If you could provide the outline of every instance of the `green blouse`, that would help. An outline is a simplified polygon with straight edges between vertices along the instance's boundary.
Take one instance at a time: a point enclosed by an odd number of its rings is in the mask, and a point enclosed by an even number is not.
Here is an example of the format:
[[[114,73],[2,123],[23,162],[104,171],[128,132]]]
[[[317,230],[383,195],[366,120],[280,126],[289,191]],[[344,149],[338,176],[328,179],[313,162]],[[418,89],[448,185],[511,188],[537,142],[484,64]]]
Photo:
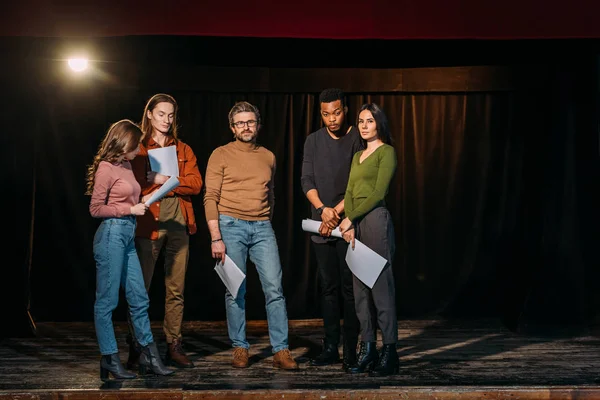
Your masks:
[[[384,204],[384,199],[388,191],[391,180],[395,172],[397,164],[396,154],[394,149],[391,145],[384,144],[378,148],[361,163],[359,161],[364,150],[355,153],[352,161],[350,174],[344,200],[345,215],[353,222],[358,219],[363,217],[376,207]]]

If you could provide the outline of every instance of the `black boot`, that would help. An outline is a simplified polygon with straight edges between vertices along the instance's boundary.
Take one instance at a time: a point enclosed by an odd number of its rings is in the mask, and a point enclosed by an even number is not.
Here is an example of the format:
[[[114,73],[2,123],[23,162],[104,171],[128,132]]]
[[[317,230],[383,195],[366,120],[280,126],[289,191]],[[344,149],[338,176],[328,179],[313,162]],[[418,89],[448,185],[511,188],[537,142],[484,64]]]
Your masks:
[[[129,350],[128,359],[126,365],[127,369],[134,370],[138,369],[139,365],[139,360],[141,353],[141,347],[137,341],[130,335],[128,335],[126,340],[129,345]]]
[[[337,345],[335,344],[324,342],[323,347],[322,353],[315,358],[309,361],[309,366],[323,366],[338,363],[340,359]]]
[[[343,348],[343,361],[342,368],[345,372],[352,366],[356,364],[357,354],[357,340],[351,340],[347,341],[344,341]]]
[[[174,371],[169,369],[165,367],[160,357],[160,355],[155,342],[152,342],[146,346],[142,347],[142,352],[139,361],[139,373],[144,376],[146,373],[151,372],[157,375],[171,375]]]
[[[377,365],[379,358],[376,347],[376,342],[363,342],[361,341],[356,363],[348,368],[346,372],[354,374],[355,373],[362,373],[367,372],[371,370]]]
[[[123,366],[119,357],[118,353],[107,355],[102,355],[100,363],[100,377],[102,381],[107,381],[109,376],[109,371],[115,379],[133,379],[137,377],[136,374],[127,371]]]
[[[399,373],[399,359],[396,348],[396,344],[387,344],[382,347],[378,365],[370,372],[369,376],[376,377],[388,376]]]

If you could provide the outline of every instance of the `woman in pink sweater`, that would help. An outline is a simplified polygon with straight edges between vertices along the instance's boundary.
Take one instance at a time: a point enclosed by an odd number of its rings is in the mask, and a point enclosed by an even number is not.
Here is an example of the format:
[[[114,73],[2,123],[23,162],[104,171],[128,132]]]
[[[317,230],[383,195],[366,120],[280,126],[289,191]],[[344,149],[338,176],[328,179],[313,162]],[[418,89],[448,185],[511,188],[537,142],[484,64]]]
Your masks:
[[[103,218],[94,236],[93,251],[97,269],[96,282],[96,299],[94,307],[94,317],[96,333],[101,355],[100,376],[103,381],[108,379],[109,372],[117,379],[134,379],[136,374],[126,371],[119,358],[112,319],[112,313],[118,304],[120,286],[124,289],[129,307],[130,316],[133,323],[136,337],[143,349],[139,364],[139,371],[142,375],[148,370],[159,375],[168,375],[174,372],[164,367],[151,332],[148,310],[149,302],[134,242],[137,215],[143,215],[149,207],[139,201],[141,189],[133,174],[130,162],[138,153],[142,133],[138,126],[129,120],[121,120],[112,125],[103,139],[92,164],[88,169],[86,194],[91,195],[90,212],[93,218]]]

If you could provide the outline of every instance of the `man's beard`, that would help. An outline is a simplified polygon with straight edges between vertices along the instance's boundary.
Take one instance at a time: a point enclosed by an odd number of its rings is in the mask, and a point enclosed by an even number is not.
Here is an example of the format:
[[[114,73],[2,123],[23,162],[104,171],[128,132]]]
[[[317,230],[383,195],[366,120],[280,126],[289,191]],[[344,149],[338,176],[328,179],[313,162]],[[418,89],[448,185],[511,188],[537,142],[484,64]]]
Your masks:
[[[257,137],[251,132],[245,132],[236,136],[238,140],[242,141],[243,142],[251,142]],[[249,137],[248,139],[243,136]]]

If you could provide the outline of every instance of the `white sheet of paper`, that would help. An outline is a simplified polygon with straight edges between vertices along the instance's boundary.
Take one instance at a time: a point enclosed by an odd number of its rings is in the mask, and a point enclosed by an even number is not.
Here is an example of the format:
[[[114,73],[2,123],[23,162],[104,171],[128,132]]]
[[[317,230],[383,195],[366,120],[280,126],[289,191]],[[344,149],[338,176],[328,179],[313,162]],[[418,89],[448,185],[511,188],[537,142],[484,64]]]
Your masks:
[[[149,206],[151,204],[159,200],[163,197],[169,192],[178,186],[179,186],[179,179],[175,176],[171,176],[161,187],[154,192],[151,197],[147,200],[145,204]]]
[[[314,233],[319,234],[319,228],[321,224],[321,221],[317,221],[310,219],[304,219],[302,222],[302,229],[305,231]],[[342,235],[339,230],[339,228],[335,228],[330,235],[340,238],[342,237]]]
[[[371,289],[388,261],[355,238],[355,247],[353,250],[351,245],[349,245],[345,259],[349,268],[355,276]]]
[[[148,150],[148,154],[151,170],[158,173],[166,176],[175,177],[179,176],[178,161],[177,159],[176,146],[170,146]]]
[[[222,265],[218,260],[215,266],[215,270],[228,290],[234,298],[236,298],[240,287],[246,276],[230,258],[225,254],[225,261]]]
[[[345,259],[348,265],[353,274],[371,289],[388,261],[355,238],[355,247],[354,251],[349,245]],[[302,222],[302,230],[318,234],[321,222],[310,219],[304,219]],[[338,227],[333,230],[331,235],[337,237],[342,237]]]

